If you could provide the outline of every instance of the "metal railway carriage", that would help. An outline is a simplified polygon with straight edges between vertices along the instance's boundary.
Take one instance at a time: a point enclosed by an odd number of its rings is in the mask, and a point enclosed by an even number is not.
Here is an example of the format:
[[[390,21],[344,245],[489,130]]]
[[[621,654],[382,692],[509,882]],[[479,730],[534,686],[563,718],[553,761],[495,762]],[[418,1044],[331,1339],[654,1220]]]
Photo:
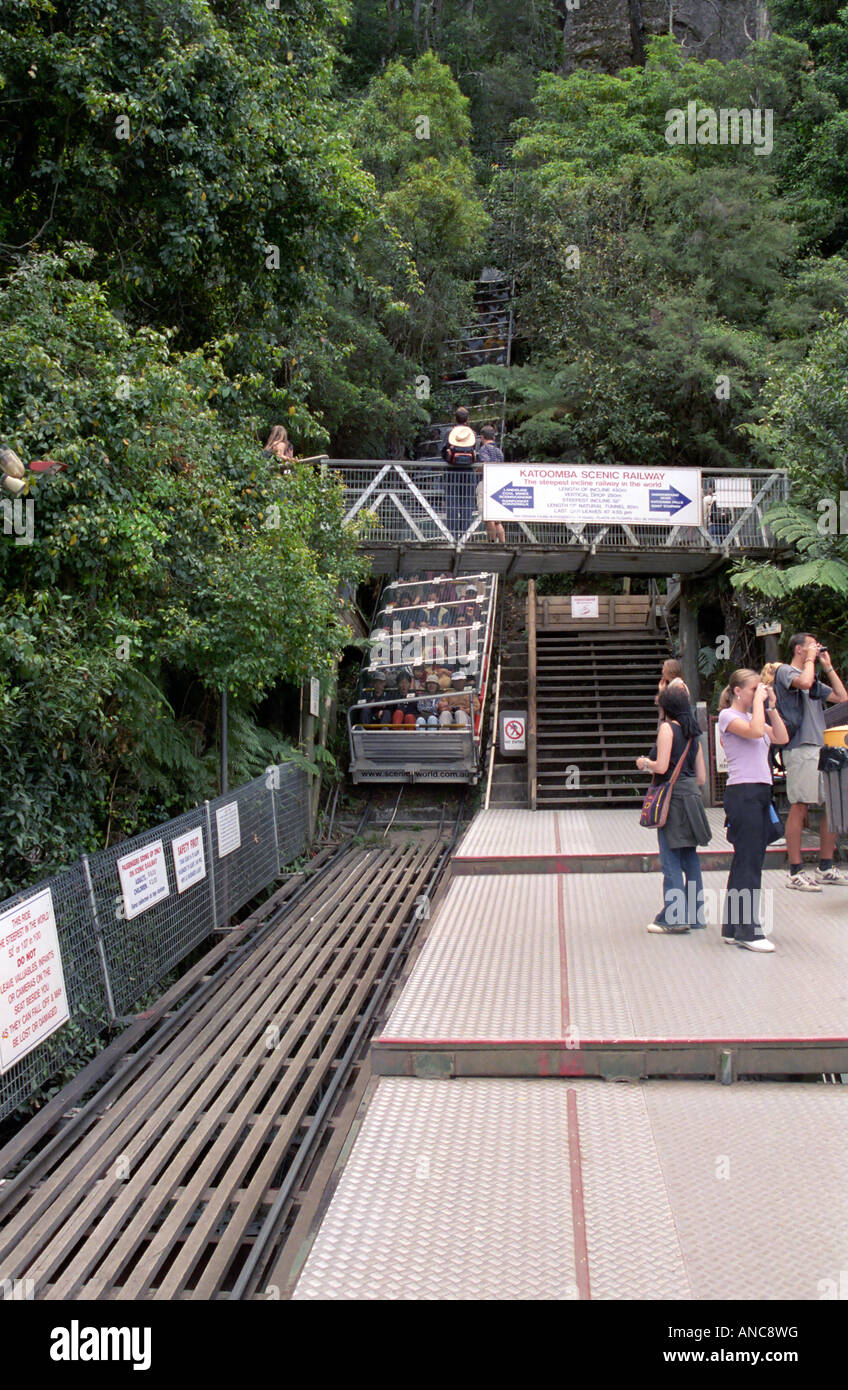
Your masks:
[[[347,713],[353,783],[383,782],[450,782],[475,784],[480,777],[482,724],[490,670],[498,576],[488,573],[455,575],[426,573],[393,581],[383,592],[381,606],[370,634],[368,655],[363,665],[356,700]]]

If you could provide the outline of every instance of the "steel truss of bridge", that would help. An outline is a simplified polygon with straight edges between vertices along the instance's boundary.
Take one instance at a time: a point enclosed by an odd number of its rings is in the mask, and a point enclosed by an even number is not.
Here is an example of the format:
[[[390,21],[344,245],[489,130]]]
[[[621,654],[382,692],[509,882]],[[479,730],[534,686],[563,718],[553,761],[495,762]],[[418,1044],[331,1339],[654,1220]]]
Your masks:
[[[740,473],[702,473],[701,525],[539,522],[516,520],[505,523],[506,544],[489,542],[479,513],[464,534],[453,533],[446,524],[444,468],[435,462],[328,460],[324,467],[342,477],[347,497],[346,520],[363,522],[360,543],[370,556],[375,574],[481,569],[506,575],[571,572],[655,575],[709,573],[735,557],[767,558],[781,549],[765,519],[770,506],[788,499],[788,479],[784,470],[750,470]]]

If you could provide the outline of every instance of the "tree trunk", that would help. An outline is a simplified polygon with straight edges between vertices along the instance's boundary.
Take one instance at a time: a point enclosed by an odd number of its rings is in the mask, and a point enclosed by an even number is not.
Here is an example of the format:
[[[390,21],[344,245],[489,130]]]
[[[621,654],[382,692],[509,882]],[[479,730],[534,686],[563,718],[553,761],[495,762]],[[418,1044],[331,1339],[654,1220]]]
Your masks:
[[[645,61],[644,28],[641,0],[629,0],[629,15],[632,58],[634,65],[643,66]]]

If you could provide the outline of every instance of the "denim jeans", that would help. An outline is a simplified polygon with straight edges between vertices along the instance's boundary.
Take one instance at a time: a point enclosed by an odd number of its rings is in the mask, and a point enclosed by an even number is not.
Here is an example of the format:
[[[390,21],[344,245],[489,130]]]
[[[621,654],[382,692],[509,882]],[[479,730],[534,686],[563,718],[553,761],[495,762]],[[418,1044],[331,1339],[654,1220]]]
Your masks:
[[[723,915],[722,936],[753,941],[765,935],[761,921],[763,904],[762,889],[762,872],[770,828],[771,785],[754,783],[727,785],[723,798],[727,822],[727,837],[734,849],[728,881]]]
[[[444,482],[446,497],[446,521],[447,527],[458,541],[471,525],[474,511],[476,476],[473,470],[457,469],[447,469],[444,474]]]
[[[673,848],[669,845],[665,829],[660,827],[658,831],[659,851],[663,875],[664,909],[655,917],[656,922],[670,927],[695,926],[705,926],[703,887],[701,870],[697,850],[693,847]]]

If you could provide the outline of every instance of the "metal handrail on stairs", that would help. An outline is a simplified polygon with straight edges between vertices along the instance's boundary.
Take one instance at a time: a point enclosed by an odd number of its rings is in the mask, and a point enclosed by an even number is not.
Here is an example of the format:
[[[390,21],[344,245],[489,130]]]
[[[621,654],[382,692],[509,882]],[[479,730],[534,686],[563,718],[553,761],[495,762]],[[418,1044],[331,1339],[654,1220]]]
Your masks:
[[[537,805],[537,653],[536,630],[537,626],[536,603],[536,587],[535,580],[531,578],[528,583],[527,606],[528,652],[528,726],[527,739],[528,805],[530,810],[535,812]]]

